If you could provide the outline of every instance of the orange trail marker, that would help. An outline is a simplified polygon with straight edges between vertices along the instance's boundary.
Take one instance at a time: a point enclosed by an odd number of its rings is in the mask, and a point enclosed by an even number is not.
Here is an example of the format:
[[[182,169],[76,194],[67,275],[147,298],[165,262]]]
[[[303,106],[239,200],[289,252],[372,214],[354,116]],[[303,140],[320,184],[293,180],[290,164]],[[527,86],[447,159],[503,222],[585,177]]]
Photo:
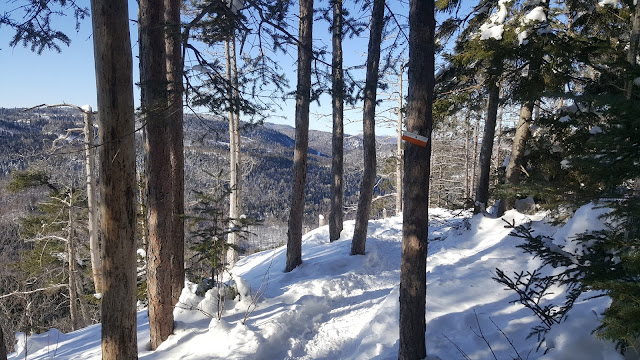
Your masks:
[[[421,146],[422,147],[426,147],[427,143],[430,142],[428,138],[417,134],[406,131],[404,131],[402,136],[402,140],[406,141],[415,145]]]

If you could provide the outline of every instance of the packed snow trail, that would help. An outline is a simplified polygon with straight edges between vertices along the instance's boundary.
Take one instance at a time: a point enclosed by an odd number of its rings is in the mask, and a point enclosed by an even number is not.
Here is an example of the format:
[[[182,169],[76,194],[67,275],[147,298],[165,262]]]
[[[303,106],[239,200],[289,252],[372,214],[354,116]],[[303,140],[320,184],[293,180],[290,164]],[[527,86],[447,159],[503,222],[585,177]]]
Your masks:
[[[347,221],[341,239],[329,244],[328,227],[319,228],[305,235],[303,242],[303,265],[285,274],[286,248],[282,247],[248,256],[238,262],[232,272],[239,294],[235,301],[227,301],[221,321],[209,316],[216,313],[215,295],[211,291],[203,297],[195,295],[196,285],[188,283],[174,312],[176,323],[175,333],[154,352],[148,351],[149,332],[146,311],[138,312],[139,359],[396,359],[398,349],[399,289],[402,218],[395,217],[369,222],[366,256],[349,256],[354,221]],[[427,351],[429,359],[465,359],[463,353],[470,358],[480,360],[493,358],[488,343],[498,359],[528,358],[533,359],[621,359],[611,343],[598,340],[590,333],[598,324],[597,317],[608,304],[607,298],[578,302],[568,321],[551,329],[545,345],[553,348],[545,355],[536,351],[537,341],[527,336],[539,320],[524,306],[509,303],[518,297],[491,279],[496,267],[506,272],[536,269],[540,264],[515,246],[524,240],[511,236],[503,220],[439,209],[430,209],[430,238],[427,275]],[[65,335],[54,330],[28,338],[29,359],[100,359],[100,328],[99,324]],[[504,218],[517,224],[531,222],[537,234],[554,236],[554,244],[568,246],[567,239],[580,232],[603,226],[596,217],[603,212],[588,206],[580,209],[564,227],[556,228],[543,221],[542,215],[526,216],[511,210]],[[24,334],[17,352],[8,357],[13,360],[24,358]],[[552,301],[562,302],[559,290]]]

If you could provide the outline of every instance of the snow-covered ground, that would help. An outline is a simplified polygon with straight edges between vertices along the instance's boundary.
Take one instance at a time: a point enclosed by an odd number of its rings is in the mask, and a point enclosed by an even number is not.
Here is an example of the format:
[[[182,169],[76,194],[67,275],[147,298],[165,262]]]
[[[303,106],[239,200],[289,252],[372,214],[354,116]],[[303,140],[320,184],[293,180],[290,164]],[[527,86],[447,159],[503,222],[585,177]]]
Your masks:
[[[318,228],[303,237],[303,264],[290,273],[284,273],[286,251],[284,247],[251,255],[238,262],[232,274],[241,295],[234,301],[226,301],[222,320],[213,319],[205,314],[215,314],[216,308],[211,292],[204,297],[194,295],[196,285],[188,284],[175,311],[176,332],[154,352],[148,351],[149,334],[146,310],[138,313],[139,357],[145,359],[397,359],[398,341],[399,284],[401,247],[401,218],[370,221],[366,256],[349,256],[354,222],[346,222],[341,240],[329,244],[327,227]],[[549,351],[544,355],[545,346],[538,351],[536,338],[526,339],[532,327],[540,323],[531,311],[520,305],[509,303],[517,297],[490,278],[497,266],[508,274],[514,271],[536,269],[540,263],[515,248],[523,240],[509,235],[510,231],[502,220],[431,208],[427,297],[427,350],[429,359],[494,359],[514,359],[519,355],[522,359],[623,359],[615,352],[613,344],[596,339],[590,332],[598,325],[598,317],[609,301],[605,298],[578,302],[568,320],[552,329],[547,338]],[[28,359],[100,359],[100,324],[65,335],[53,329],[46,333],[28,337]],[[557,244],[561,245],[574,234],[602,226],[597,217],[603,211],[584,206],[565,226],[554,227],[544,221],[542,215],[528,216],[511,211],[504,218],[519,224],[531,221],[537,234],[554,236]],[[10,354],[9,359],[24,359],[24,335],[20,335],[19,353]],[[561,294],[557,292],[555,302],[562,302]]]

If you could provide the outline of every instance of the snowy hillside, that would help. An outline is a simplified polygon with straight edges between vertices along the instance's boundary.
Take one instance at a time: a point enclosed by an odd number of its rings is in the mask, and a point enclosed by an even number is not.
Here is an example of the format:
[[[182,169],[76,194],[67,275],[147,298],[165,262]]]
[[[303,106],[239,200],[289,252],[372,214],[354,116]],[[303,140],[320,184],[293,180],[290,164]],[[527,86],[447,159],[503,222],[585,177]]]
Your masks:
[[[291,273],[284,273],[286,251],[284,247],[255,254],[241,260],[232,272],[241,296],[234,301],[227,301],[222,320],[213,320],[205,314],[216,314],[210,291],[204,298],[194,295],[196,285],[188,284],[175,311],[176,331],[156,352],[148,352],[148,325],[145,310],[138,313],[140,359],[397,359],[398,341],[398,291],[401,248],[401,218],[370,221],[366,256],[348,256],[354,223],[347,221],[341,240],[329,244],[327,227],[316,229],[305,236],[303,242],[303,264]],[[567,322],[556,326],[548,336],[548,342],[536,353],[537,339],[526,337],[539,321],[531,311],[520,305],[509,303],[517,297],[491,278],[496,266],[507,272],[534,269],[540,264],[514,247],[523,240],[510,236],[503,220],[431,208],[427,298],[427,351],[430,359],[493,359],[513,359],[519,355],[522,359],[621,359],[611,343],[598,340],[590,333],[597,325],[597,318],[608,302],[607,297],[577,303]],[[100,324],[68,334],[61,334],[55,330],[27,338],[28,359],[100,359]],[[509,211],[504,219],[520,224],[531,221],[536,234],[554,236],[554,241],[560,245],[574,234],[603,225],[596,217],[603,212],[588,206],[583,208],[563,227],[554,227],[543,221],[542,216],[528,216]],[[19,335],[19,353],[10,354],[9,359],[24,359],[24,335]],[[257,307],[247,316],[247,311],[257,294]],[[555,302],[562,302],[561,294],[556,292]]]

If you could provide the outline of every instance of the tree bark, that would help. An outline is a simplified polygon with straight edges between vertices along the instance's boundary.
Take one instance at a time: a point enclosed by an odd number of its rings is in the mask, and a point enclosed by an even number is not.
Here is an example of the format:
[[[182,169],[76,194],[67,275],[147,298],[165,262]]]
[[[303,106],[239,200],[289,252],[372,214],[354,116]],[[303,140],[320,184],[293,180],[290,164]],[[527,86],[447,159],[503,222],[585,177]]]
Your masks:
[[[165,40],[167,93],[168,109],[167,113],[169,126],[169,139],[171,171],[172,195],[172,214],[171,237],[173,245],[173,252],[171,260],[172,306],[178,303],[185,281],[185,274],[184,261],[185,255],[184,203],[184,155],[183,104],[183,85],[182,78],[183,74],[182,43],[180,10],[181,0],[164,0],[164,17],[166,33]]]
[[[514,137],[510,159],[506,169],[506,182],[515,185],[519,184],[521,180],[521,168],[523,165],[526,143],[528,137],[530,125],[532,120],[534,101],[527,101],[521,107],[519,115],[519,120]],[[507,209],[511,208],[514,199],[507,199]]]
[[[332,144],[332,163],[331,172],[332,176],[329,221],[329,225],[330,241],[334,241],[340,238],[343,227],[343,188],[344,166],[344,126],[343,122],[344,114],[344,89],[343,56],[342,46],[343,28],[342,0],[334,0],[332,4],[333,10],[332,39],[332,117],[333,121]]]
[[[469,146],[469,139],[471,135],[470,132],[470,111],[468,110],[465,117],[465,170],[464,193],[465,204],[470,197],[470,180],[469,176],[470,176]]]
[[[311,79],[312,44],[313,0],[300,0],[299,9],[299,35],[296,104],[295,127],[295,143],[293,165],[294,179],[291,206],[288,225],[287,242],[287,261],[285,271],[289,272],[302,263],[301,253],[302,249],[302,226],[304,207],[304,193],[306,181],[308,142],[309,114]]]
[[[146,154],[148,242],[147,285],[149,301],[149,321],[151,349],[155,350],[173,332],[172,271],[172,258],[174,254],[174,246],[172,236],[172,228],[173,214],[172,210],[173,190],[171,173],[170,128],[167,110],[168,101],[167,94],[164,13],[164,0],[140,0],[139,5],[139,31],[141,104],[143,121],[147,132],[145,147]]]
[[[403,151],[402,140],[403,118],[402,108],[403,106],[403,80],[404,66],[402,63],[400,67],[399,84],[399,97],[398,112],[397,135],[396,162],[396,216],[402,212],[403,189],[402,184],[403,178],[402,174],[403,168]]]
[[[86,185],[88,209],[88,219],[89,237],[90,253],[95,293],[102,293],[102,267],[100,253],[100,247],[98,235],[97,193],[96,192],[97,186],[95,174],[95,158],[94,135],[93,116],[92,109],[88,108],[83,110],[84,121],[85,151]]]
[[[239,115],[237,107],[237,76],[235,66],[235,37],[232,33],[229,40],[225,42],[227,66],[228,94],[229,109],[228,113],[229,123],[230,153],[230,185],[229,208],[230,227],[235,227],[241,214],[240,203],[240,198],[241,194],[240,189],[241,184],[240,163],[240,156]],[[227,262],[229,267],[233,267],[236,261],[238,256],[237,252],[234,248],[230,248],[227,254]],[[238,234],[233,232],[228,235],[228,241],[230,245],[238,246]]]
[[[354,233],[352,242],[351,255],[365,255],[367,229],[376,174],[375,113],[380,53],[380,48],[384,19],[385,0],[374,0],[373,5],[370,35],[368,49],[366,78],[364,92],[363,127],[364,171],[361,183]]]
[[[103,262],[102,335],[102,358],[106,360],[137,359],[136,316],[136,253],[135,238],[136,216],[135,142],[134,133],[135,129],[133,91],[131,46],[129,30],[128,2],[124,0],[91,0],[91,6],[98,110],[100,114],[99,136],[100,140],[100,175],[101,219]]]
[[[76,284],[77,284],[76,280],[75,247],[73,226],[74,224],[74,219],[72,206],[73,202],[73,192],[71,192],[69,196],[68,221],[68,236],[67,243],[68,269],[69,307],[70,313],[72,332],[82,327],[79,317],[78,310],[78,300]]]
[[[485,212],[489,198],[489,188],[491,161],[495,132],[499,99],[499,90],[497,74],[488,74],[487,87],[488,97],[484,131],[481,145],[479,163],[479,177],[476,190],[474,209],[475,214]]]
[[[426,357],[425,333],[426,329],[425,311],[426,295],[426,265],[428,238],[428,212],[431,141],[424,147],[406,143],[405,151],[403,231],[400,288],[400,312],[399,359],[422,359]],[[408,95],[406,119],[408,131],[431,138],[432,122],[432,108],[434,81],[434,35],[435,29],[434,2],[427,0],[410,0],[409,24],[410,28],[409,43]]]

